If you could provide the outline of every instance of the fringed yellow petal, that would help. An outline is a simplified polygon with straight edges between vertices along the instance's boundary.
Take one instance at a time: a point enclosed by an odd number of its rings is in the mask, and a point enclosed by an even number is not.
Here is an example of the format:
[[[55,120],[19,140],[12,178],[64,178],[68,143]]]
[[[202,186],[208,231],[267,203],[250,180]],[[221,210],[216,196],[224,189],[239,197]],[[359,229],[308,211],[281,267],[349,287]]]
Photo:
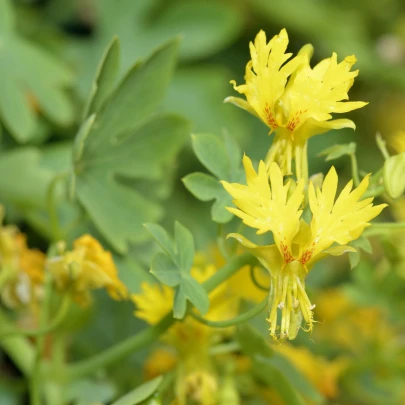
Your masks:
[[[344,245],[358,238],[366,227],[369,225],[369,221],[378,215],[387,204],[382,204],[373,207],[371,198],[359,201],[367,189],[369,182],[369,176],[365,177],[357,188],[352,191],[352,180],[347,184],[335,201],[338,180],[335,169],[332,167],[325,179],[322,188],[316,191],[311,183],[308,192],[310,208],[313,214],[311,225],[312,239],[311,246],[305,247],[312,252],[310,256],[315,256],[329,247],[334,243]]]

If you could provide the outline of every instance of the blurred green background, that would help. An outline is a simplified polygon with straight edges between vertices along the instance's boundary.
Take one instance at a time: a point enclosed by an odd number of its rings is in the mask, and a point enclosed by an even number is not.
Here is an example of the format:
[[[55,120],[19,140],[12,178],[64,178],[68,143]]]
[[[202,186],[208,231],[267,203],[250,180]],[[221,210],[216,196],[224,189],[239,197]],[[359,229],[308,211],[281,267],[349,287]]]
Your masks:
[[[375,135],[379,131],[389,144],[405,127],[405,3],[401,0],[282,0],[24,0],[11,2],[0,0],[0,202],[6,206],[8,222],[17,223],[29,236],[29,244],[45,248],[49,239],[49,225],[45,209],[46,188],[53,175],[69,167],[72,141],[81,121],[83,108],[98,64],[106,47],[114,35],[121,41],[121,78],[131,65],[168,39],[178,36],[182,38],[178,65],[161,109],[179,114],[188,120],[194,133],[208,132],[220,136],[226,132],[238,140],[242,150],[255,159],[264,158],[271,141],[263,124],[245,112],[223,102],[225,97],[233,94],[230,79],[242,82],[246,63],[250,58],[248,44],[262,28],[269,39],[283,28],[287,29],[290,39],[289,52],[296,52],[309,41],[315,48],[313,64],[337,51],[338,60],[355,53],[360,73],[350,93],[351,100],[369,101],[368,107],[345,115],[356,122],[356,131],[344,130],[313,138],[310,142],[310,173],[325,171],[330,163],[317,156],[320,151],[336,143],[356,141],[360,168],[366,172],[378,170],[384,162],[375,144]],[[315,296],[320,289],[344,287],[359,306],[379,305],[385,320],[368,326],[372,330],[378,330],[391,321],[397,341],[403,341],[404,278],[392,266],[393,261],[402,266],[389,239],[382,249],[377,247],[377,259],[362,261],[358,268],[349,273],[347,260],[339,260],[328,268],[316,269],[308,282]],[[370,343],[369,351],[361,352],[355,366],[343,380],[340,394],[328,402],[332,404],[405,404],[404,365],[395,363],[404,353],[403,343],[396,346]],[[166,210],[163,223],[171,228],[175,218],[193,230],[199,249],[204,249],[215,240],[217,225],[209,221],[211,204],[197,201],[183,186],[181,178],[191,172],[204,169],[194,156],[189,139],[182,148],[165,179],[159,179],[154,186],[140,181],[135,185],[141,192],[152,194]],[[131,317],[132,306],[109,302],[100,293],[97,306],[77,322],[88,325],[74,340],[74,357],[85,356],[137,331],[142,325]],[[147,278],[148,261],[154,248],[148,242],[132,246],[128,256],[115,256],[123,279],[135,292],[141,280]],[[116,386],[133,387],[140,381],[143,355],[130,358],[126,367],[116,367],[114,380],[84,381],[107,397],[115,392]],[[62,202],[60,209],[66,223],[77,217],[77,225],[70,234],[71,239],[88,230],[98,233],[70,202]],[[5,405],[18,404],[19,379],[13,379],[13,390],[9,390],[7,377],[0,377],[0,402]],[[309,346],[312,351],[333,358],[342,353],[332,345],[316,345],[302,332],[298,343]],[[377,273],[376,261],[384,249],[390,254],[386,267]],[[349,158],[334,162],[346,179],[350,176]]]

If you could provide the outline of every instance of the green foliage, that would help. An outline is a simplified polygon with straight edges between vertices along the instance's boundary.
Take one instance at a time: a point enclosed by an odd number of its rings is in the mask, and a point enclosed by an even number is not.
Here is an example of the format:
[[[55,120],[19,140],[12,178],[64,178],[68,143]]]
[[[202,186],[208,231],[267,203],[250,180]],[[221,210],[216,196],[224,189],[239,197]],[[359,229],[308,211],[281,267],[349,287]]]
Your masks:
[[[197,198],[203,201],[208,201],[215,200],[211,210],[211,217],[213,221],[220,223],[228,223],[234,215],[225,209],[232,205],[232,197],[225,190],[219,181],[224,180],[230,182],[241,182],[244,176],[244,172],[241,166],[241,154],[238,146],[233,138],[226,134],[222,139],[210,134],[192,135],[192,143],[194,152],[200,161],[213,175],[200,172],[190,174],[182,179],[187,189]]]
[[[148,399],[154,394],[161,384],[163,380],[163,376],[159,376],[147,382],[136,388],[122,397],[116,401],[114,401],[112,405],[135,405],[140,403]]]
[[[4,125],[13,135],[21,143],[30,141],[35,135],[38,130],[39,120],[39,114],[38,110],[51,120],[60,125],[67,125],[72,123],[74,116],[74,112],[70,101],[66,94],[65,89],[72,86],[74,77],[65,64],[41,48],[25,39],[17,32],[14,11],[9,0],[0,0],[0,119]]]
[[[329,147],[317,155],[320,156],[326,156],[325,160],[327,161],[334,160],[346,155],[353,155],[356,151],[356,143],[352,142],[351,142],[347,144],[339,144]]]
[[[72,400],[75,405],[87,405],[92,403],[112,401],[110,400],[115,396],[116,387],[107,380],[103,380],[99,381],[88,379],[83,379],[75,382],[69,385],[66,391],[65,400],[71,402]]]
[[[188,131],[188,123],[180,117],[166,114],[154,114],[156,108],[165,94],[175,63],[178,45],[178,41],[171,41],[159,49],[143,63],[137,63],[129,72],[115,90],[111,91],[112,84],[117,73],[118,42],[115,38],[107,51],[99,68],[87,108],[88,114],[95,112],[95,116],[90,115],[83,124],[77,135],[73,152],[74,174],[74,187],[78,199],[99,231],[117,251],[123,253],[127,251],[129,242],[140,243],[148,237],[142,226],[143,222],[159,220],[163,213],[159,205],[138,192],[122,184],[118,179],[146,179],[151,180],[162,177],[165,169],[183,145]]]
[[[242,14],[237,8],[228,3],[211,0],[209,1],[195,0],[192,4],[182,1],[172,1],[169,7],[159,7],[160,0],[139,0],[135,2],[131,0],[104,0],[97,2],[94,10],[99,19],[99,23],[93,36],[89,40],[74,44],[79,48],[81,64],[80,80],[82,89],[86,88],[91,78],[100,53],[112,36],[116,35],[121,39],[123,50],[123,65],[126,70],[134,60],[145,57],[152,49],[168,39],[178,35],[183,38],[180,54],[181,58],[187,60],[201,59],[214,54],[235,40],[240,33],[243,26]]]
[[[236,337],[242,349],[243,353],[251,357],[253,364],[253,371],[257,379],[264,384],[270,386],[280,394],[286,404],[301,405],[305,403],[300,395],[302,395],[306,398],[311,399],[316,404],[322,403],[322,397],[307,379],[300,373],[283,357],[271,348],[268,342],[261,333],[250,325],[246,324],[238,328]]]
[[[145,225],[146,229],[150,232],[156,241],[164,251],[156,254],[152,261],[151,268],[151,272],[161,282],[171,287],[175,287],[175,292],[173,308],[173,314],[175,318],[181,319],[185,316],[187,309],[187,301],[189,301],[198,309],[200,313],[205,314],[209,308],[209,301],[208,296],[203,287],[191,276],[190,271],[193,264],[195,251],[194,243],[194,239],[190,231],[178,222],[175,222],[174,241],[163,228],[158,225],[152,224]]]

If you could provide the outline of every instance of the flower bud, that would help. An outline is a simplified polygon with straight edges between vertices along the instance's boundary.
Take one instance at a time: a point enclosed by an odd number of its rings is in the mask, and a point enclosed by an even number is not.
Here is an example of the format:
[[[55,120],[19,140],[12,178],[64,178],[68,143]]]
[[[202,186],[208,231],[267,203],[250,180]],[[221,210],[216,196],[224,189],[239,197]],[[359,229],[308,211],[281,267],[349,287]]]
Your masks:
[[[395,199],[399,197],[404,193],[405,189],[405,153],[401,153],[401,154],[393,156],[389,158],[385,161],[383,172],[384,186],[387,193],[391,198]]]

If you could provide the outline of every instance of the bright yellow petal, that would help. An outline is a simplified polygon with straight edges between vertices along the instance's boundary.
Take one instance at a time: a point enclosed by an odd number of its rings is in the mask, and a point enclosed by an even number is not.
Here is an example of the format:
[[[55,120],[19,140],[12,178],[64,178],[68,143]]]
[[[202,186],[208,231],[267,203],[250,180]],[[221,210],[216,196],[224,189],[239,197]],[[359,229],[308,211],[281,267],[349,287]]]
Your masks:
[[[373,206],[371,198],[363,200],[360,199],[367,189],[369,182],[369,176],[365,177],[357,188],[352,191],[352,180],[347,184],[335,201],[338,179],[335,169],[332,167],[325,179],[322,188],[315,191],[314,186],[310,183],[308,192],[310,208],[312,212],[313,216],[311,224],[312,241],[304,250],[311,252],[308,259],[315,256],[329,247],[334,243],[341,245],[345,245],[351,241],[357,239],[369,224],[369,221],[378,215],[387,204]]]
[[[246,155],[243,160],[246,174],[247,185],[233,184],[222,182],[223,186],[234,199],[233,201],[237,208],[228,208],[228,210],[241,218],[246,225],[258,229],[257,233],[261,234],[269,231],[273,232],[274,238],[281,251],[285,251],[286,254],[291,254],[291,244],[292,240],[299,229],[300,218],[302,211],[300,208],[304,196],[303,194],[304,182],[299,182],[290,194],[290,183],[284,185],[283,180],[283,176],[280,169],[276,163],[271,164],[268,178],[267,171],[264,162],[260,161],[258,173],[254,169],[251,161]]]
[[[286,64],[285,62],[292,57],[292,53],[285,53],[288,43],[288,35],[284,28],[278,35],[276,35],[267,43],[266,35],[264,31],[260,31],[256,37],[254,43],[250,43],[250,48],[251,58],[246,67],[245,80],[245,84],[238,86],[234,83],[234,89],[240,93],[245,95],[248,103],[260,118],[273,130],[279,125],[275,112],[275,105],[277,101],[283,93],[288,78],[295,70],[299,64],[303,61],[304,55],[298,55]],[[238,106],[243,108],[251,112],[251,110],[238,102]]]
[[[152,285],[145,282],[141,283],[141,292],[137,294],[132,294],[131,299],[137,307],[134,313],[135,317],[142,319],[153,326],[160,321],[163,317],[169,313],[172,309],[174,294],[174,290],[165,285],[155,284]]]
[[[355,78],[358,74],[358,70],[354,71],[349,71],[356,61],[354,56],[346,57],[341,63],[337,64],[337,56],[334,52],[331,57],[322,61],[312,69],[308,62],[301,65],[288,84],[286,90],[281,98],[281,103],[284,109],[284,121],[283,125],[291,132],[297,133],[298,129],[309,119],[313,118],[312,126],[317,122],[323,122],[331,119],[333,113],[341,113],[360,108],[368,104],[364,102],[343,102],[348,99],[348,92],[353,84]],[[312,134],[324,132],[324,127],[320,124],[320,132],[316,132],[312,127]]]

